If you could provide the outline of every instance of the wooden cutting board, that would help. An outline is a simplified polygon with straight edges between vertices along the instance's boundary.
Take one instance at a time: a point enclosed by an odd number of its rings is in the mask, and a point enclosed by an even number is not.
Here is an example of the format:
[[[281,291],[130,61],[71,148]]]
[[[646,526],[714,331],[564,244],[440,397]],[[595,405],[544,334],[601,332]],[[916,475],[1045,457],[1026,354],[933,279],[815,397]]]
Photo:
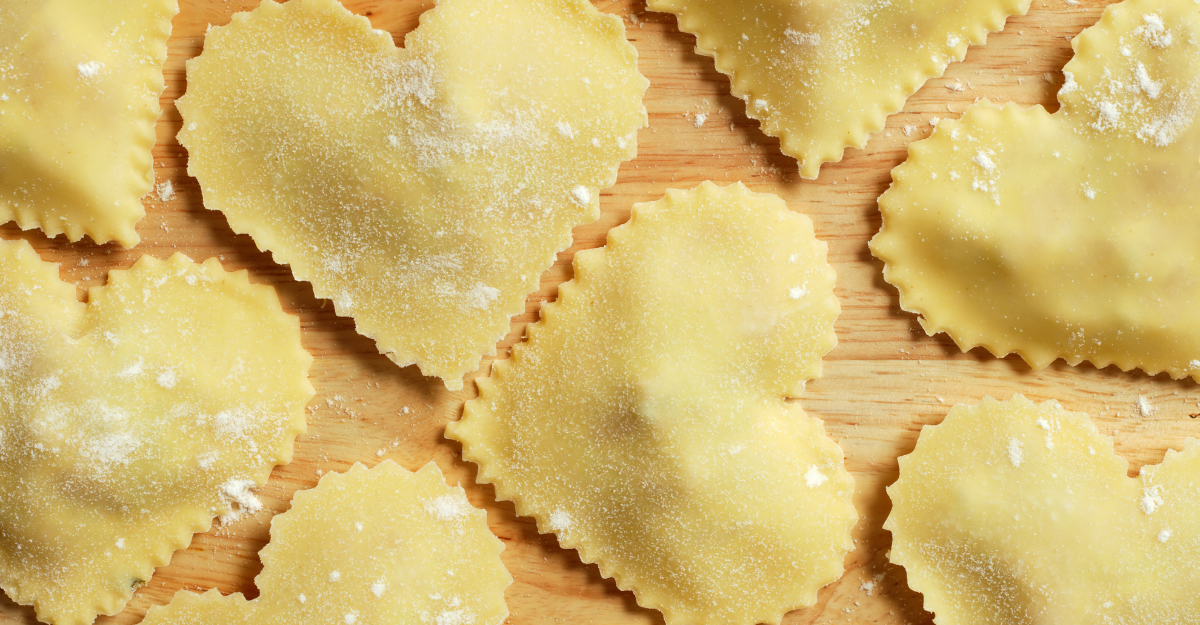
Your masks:
[[[657,199],[669,188],[690,188],[702,181],[735,182],[783,196],[792,209],[810,215],[837,271],[842,313],[836,327],[840,345],[827,356],[823,378],[810,382],[800,403],[844,449],[847,465],[857,481],[856,501],[861,517],[844,577],[821,591],[816,606],[789,614],[784,623],[931,623],[918,595],[907,588],[903,569],[887,563],[890,534],[880,529],[891,507],[884,489],[897,478],[897,457],[912,451],[921,426],[941,422],[952,404],[1021,393],[1035,400],[1058,399],[1069,409],[1090,412],[1135,472],[1200,433],[1200,393],[1193,382],[1059,363],[1035,372],[1016,357],[997,359],[979,348],[963,354],[946,336],[927,337],[912,315],[903,312],[866,245],[881,223],[875,200],[890,184],[889,170],[905,158],[907,145],[931,133],[930,118],[955,118],[977,97],[1056,109],[1055,94],[1062,81],[1061,68],[1071,56],[1069,39],[1097,20],[1106,0],[1085,0],[1072,7],[1062,0],[1034,0],[1028,16],[1015,18],[940,78],[929,82],[864,150],[849,150],[841,163],[825,165],[818,181],[801,181],[794,160],[781,154],[777,141],[763,135],[708,58],[693,54],[694,38],[677,30],[673,16],[648,12],[642,0],[593,0],[601,11],[622,16],[651,85],[645,99],[651,125],[639,133],[639,158],[622,166],[617,185],[601,194],[601,220],[576,230],[574,247],[560,255],[498,349],[502,358],[570,274],[575,251],[601,246],[609,229],[627,220],[633,203]],[[309,432],[296,440],[294,462],[276,470],[261,492],[264,511],[199,536],[139,590],[124,612],[97,622],[136,624],[151,605],[167,603],[178,589],[257,595],[253,580],[261,569],[257,554],[267,541],[271,516],[287,509],[294,492],[314,486],[322,473],[390,458],[413,470],[434,459],[453,483],[462,482],[473,504],[487,510],[490,527],[506,544],[503,560],[516,580],[506,593],[513,625],[662,623],[659,613],[638,607],[634,599],[547,535],[539,535],[531,519],[516,516],[512,504],[496,500],[492,487],[475,484],[476,467],[459,459],[460,446],[441,437],[445,423],[458,417],[475,388],[453,394],[412,367],[401,369],[376,352],[374,342],[356,334],[350,321],[256,248],[248,236],[234,235],[221,214],[203,209],[197,181],[186,176],[186,154],[174,138],[181,122],[173,101],[185,91],[184,61],[200,53],[207,26],[226,24],[233,13],[253,8],[259,0],[180,0],[181,13],[175,18],[154,158],[157,181],[171,181],[177,194],[166,202],[147,195],[147,215],[137,228],[144,242],[131,252],[112,245],[73,244],[0,225],[0,238],[29,240],[45,259],[62,263],[62,276],[85,287],[103,283],[107,270],[128,267],[143,253],[165,258],[178,250],[199,261],[216,255],[228,269],[249,269],[252,280],[276,286],[286,310],[302,319],[305,347],[316,357],[310,374],[318,393],[310,407]],[[432,0],[347,0],[347,6],[402,42]],[[34,623],[33,611],[0,597],[0,623]],[[1134,403],[1145,396],[1156,410],[1143,418]],[[697,112],[708,116],[701,128],[692,123]]]

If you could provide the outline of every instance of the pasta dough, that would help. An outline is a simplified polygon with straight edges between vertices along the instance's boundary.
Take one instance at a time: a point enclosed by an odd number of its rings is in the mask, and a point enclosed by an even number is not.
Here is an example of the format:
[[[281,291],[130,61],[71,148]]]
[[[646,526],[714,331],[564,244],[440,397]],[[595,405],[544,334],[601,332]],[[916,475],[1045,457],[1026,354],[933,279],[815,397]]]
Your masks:
[[[636,51],[626,41],[619,19],[599,14],[586,0],[444,0],[427,13],[399,51],[389,36],[330,0],[298,0],[282,5],[266,0],[255,11],[236,15],[231,25],[210,31],[203,54],[188,63],[188,93],[177,104],[186,123],[178,138],[190,150],[189,172],[199,179],[207,208],[223,210],[236,232],[248,233],[299,279],[311,281],[317,296],[332,299],[338,313],[354,318],[360,332],[375,339],[380,351],[402,366],[416,363],[424,374],[441,377],[450,390],[462,389],[461,377],[490,353],[560,250],[570,245],[572,227],[598,218],[599,191],[614,183],[619,163],[635,156],[636,130],[647,122],[641,98],[648,82],[636,70]]]
[[[74,286],[58,280],[55,265],[41,261],[29,245],[23,242],[0,242],[0,586],[18,603],[34,605],[39,619],[58,625],[79,625],[121,610],[136,588],[218,515],[230,512],[232,500],[253,508],[258,503],[247,490],[265,482],[272,468],[290,461],[293,438],[305,428],[304,406],[314,394],[305,374],[312,358],[301,348],[298,320],[283,313],[272,288],[248,284],[246,272],[226,273],[214,259],[198,265],[177,254],[165,262],[144,255],[130,270],[111,272],[108,286],[90,289],[88,305],[77,301]]]
[[[145,213],[140,200],[153,186],[151,149],[155,143],[155,122],[160,112],[159,97],[164,87],[163,72],[172,17],[179,11],[175,0],[0,0],[0,222],[16,221],[22,229],[40,228],[51,236],[64,233],[74,242],[87,235],[99,244],[114,240],[129,248],[140,240],[133,227]]]
[[[439,469],[431,462],[413,475],[388,459],[370,470],[357,463],[346,474],[328,474],[313,490],[296,493],[291,510],[272,520],[270,543],[260,552],[264,568],[255,581],[261,596],[248,602],[240,593],[224,597],[214,590],[200,595],[181,590],[167,607],[150,608],[143,625],[333,625],[500,625],[508,615],[503,591],[513,580],[499,559],[504,546],[487,528],[486,513],[471,506],[461,487],[448,488]]]
[[[817,589],[839,577],[857,515],[851,502],[854,481],[844,468],[841,449],[822,433],[821,422],[783,399],[800,393],[806,380],[819,376],[822,356],[837,343],[832,328],[839,309],[833,290],[835,275],[807,217],[791,213],[776,196],[752,193],[740,184],[722,188],[706,182],[693,191],[669,191],[664,200],[634,206],[632,221],[611,231],[606,248],[578,253],[574,259],[575,279],[561,286],[559,302],[543,308],[542,321],[528,328],[528,341],[515,347],[511,359],[495,363],[492,377],[479,382],[480,398],[467,403],[462,421],[448,425],[447,437],[463,442],[465,458],[480,465],[479,480],[496,485],[498,496],[515,502],[519,513],[535,517],[542,532],[550,531],[625,589],[632,589],[642,605],[663,611],[667,623],[746,625],[778,622],[785,611],[815,603]]]
[[[970,107],[960,121],[943,121],[930,139],[911,145],[908,161],[893,171],[894,184],[880,199],[884,227],[871,243],[872,252],[886,263],[885,278],[899,289],[902,308],[919,314],[927,333],[947,332],[964,351],[981,344],[998,357],[1014,351],[1037,369],[1060,357],[1075,365],[1086,359],[1099,367],[1141,368],[1151,375],[1166,370],[1172,377],[1200,376],[1200,191],[1200,124],[1194,123],[1200,106],[1200,12],[1193,0],[1130,0],[1108,7],[1100,22],[1074,39],[1075,57],[1068,65],[1058,113],[983,103]]]
[[[697,52],[714,57],[717,69],[730,76],[732,92],[746,101],[746,114],[761,122],[763,133],[780,138],[782,152],[798,159],[801,177],[816,178],[823,163],[840,161],[845,147],[864,147],[869,135],[882,130],[887,116],[901,110],[905,101],[929,79],[941,76],[949,63],[963,59],[970,44],[983,44],[989,31],[1001,30],[1007,17],[1027,12],[1030,0],[647,0],[650,9],[677,14],[680,29],[697,36]]]
[[[1138,478],[1128,478],[1126,462],[1113,454],[1112,440],[1101,435],[1085,414],[1065,411],[1056,401],[1035,404],[1018,395],[1002,403],[987,397],[980,406],[955,406],[942,425],[925,427],[913,453],[900,459],[900,479],[888,489],[894,507],[884,527],[893,533],[890,560],[905,567],[909,585],[924,595],[926,609],[935,612],[938,625],[1013,625],[1031,623],[1088,623],[1122,625],[1181,625],[1194,623],[1200,607],[1196,584],[1200,571],[1200,446],[1192,444],[1183,452],[1168,451],[1163,464],[1143,468]]]

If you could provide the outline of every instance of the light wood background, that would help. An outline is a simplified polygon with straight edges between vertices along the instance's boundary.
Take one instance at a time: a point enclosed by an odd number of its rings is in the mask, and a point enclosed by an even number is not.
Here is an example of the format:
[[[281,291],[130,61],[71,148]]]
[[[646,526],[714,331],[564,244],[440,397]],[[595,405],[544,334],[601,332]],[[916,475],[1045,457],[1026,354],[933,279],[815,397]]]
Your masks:
[[[761,134],[710,59],[693,54],[694,37],[678,32],[673,16],[648,12],[642,0],[593,0],[601,11],[622,16],[650,85],[645,100],[651,125],[639,133],[639,158],[622,166],[617,185],[601,194],[602,219],[576,230],[574,244],[545,276],[499,349],[502,358],[570,274],[574,252],[602,245],[607,231],[627,220],[632,203],[659,199],[667,188],[690,188],[702,181],[743,182],[754,190],[775,192],[815,220],[818,237],[828,242],[843,311],[836,327],[840,345],[827,357],[823,377],[810,383],[800,402],[844,449],[847,465],[857,481],[856,502],[862,518],[855,532],[857,549],[847,556],[845,577],[823,589],[815,606],[788,614],[784,623],[931,623],[918,595],[907,588],[904,571],[886,561],[890,535],[880,528],[891,506],[884,489],[897,478],[897,457],[911,451],[922,426],[942,420],[952,404],[1022,392],[1035,400],[1057,398],[1070,409],[1090,412],[1130,464],[1131,474],[1200,433],[1200,394],[1192,382],[1061,363],[1033,372],[1016,357],[997,359],[979,349],[963,354],[943,335],[928,338],[911,315],[903,312],[866,245],[881,224],[875,200],[890,184],[889,170],[904,159],[907,145],[930,134],[930,118],[955,118],[977,97],[1054,108],[1063,65],[1071,56],[1069,39],[1097,20],[1105,1],[1034,0],[1029,15],[1015,18],[940,78],[929,82],[864,150],[849,150],[841,163],[825,165],[818,181],[799,180],[795,161],[779,152],[778,142]],[[516,579],[507,592],[511,625],[662,623],[659,613],[645,609],[549,535],[539,535],[530,519],[517,517],[510,502],[497,501],[491,487],[474,484],[475,467],[459,459],[460,447],[442,437],[445,422],[456,419],[475,388],[453,394],[412,367],[401,369],[377,353],[373,342],[354,333],[352,323],[255,247],[249,237],[233,234],[221,213],[204,210],[197,182],[186,175],[186,154],[174,138],[181,122],[173,103],[185,90],[184,61],[200,53],[208,24],[227,24],[232,13],[253,8],[259,0],[180,0],[181,12],[174,20],[155,158],[156,180],[173,182],[177,195],[166,203],[147,195],[147,216],[137,227],[144,242],[131,252],[112,245],[75,244],[0,225],[0,237],[29,239],[45,259],[62,263],[61,275],[83,287],[103,283],[107,270],[128,267],[142,253],[164,258],[179,250],[198,261],[217,255],[228,269],[249,269],[252,280],[276,286],[286,309],[301,318],[305,347],[316,357],[310,376],[319,393],[310,406],[309,432],[297,439],[293,463],[277,469],[261,493],[264,511],[197,537],[137,593],[124,612],[97,622],[136,624],[150,605],[166,603],[178,589],[258,595],[252,579],[262,569],[256,553],[267,541],[271,516],[287,509],[293,492],[314,486],[321,473],[391,458],[412,470],[434,459],[452,482],[462,482],[474,504],[487,510],[490,527],[507,545],[503,560]],[[401,42],[433,0],[348,0],[346,5]],[[34,623],[33,611],[0,597],[0,623]],[[1157,410],[1143,419],[1134,403],[1143,394]],[[702,128],[692,125],[695,112],[709,115]]]

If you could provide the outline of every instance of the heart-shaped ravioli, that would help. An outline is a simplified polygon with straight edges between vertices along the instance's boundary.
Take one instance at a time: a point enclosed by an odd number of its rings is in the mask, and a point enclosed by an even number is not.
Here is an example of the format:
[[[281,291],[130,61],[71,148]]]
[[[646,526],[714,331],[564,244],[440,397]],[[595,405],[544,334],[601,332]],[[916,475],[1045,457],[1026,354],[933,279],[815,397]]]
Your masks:
[[[464,458],[480,464],[479,480],[495,484],[498,496],[515,502],[519,513],[530,516],[625,589],[633,589],[640,604],[663,611],[667,623],[742,625],[777,623],[787,610],[814,603],[817,589],[839,577],[857,515],[851,502],[854,481],[844,469],[841,449],[823,434],[821,423],[786,401],[820,372],[821,357],[837,343],[832,328],[840,306],[833,294],[835,275],[807,217],[789,212],[779,197],[751,192],[739,184],[724,189],[707,182],[692,191],[669,191],[664,200],[634,206],[632,221],[611,231],[606,248],[576,254],[573,281],[561,285],[559,301],[547,307],[509,360],[495,363],[491,378],[479,381],[480,397],[467,403],[462,421],[448,425],[447,436],[464,443]]]
[[[499,558],[504,545],[488,530],[485,513],[470,506],[462,487],[448,488],[439,469],[431,462],[414,474],[387,460],[370,470],[357,463],[345,474],[327,474],[313,490],[296,493],[291,510],[272,520],[270,542],[261,552],[263,571],[254,581],[261,595],[248,602],[240,593],[224,597],[214,590],[201,595],[180,591],[168,606],[150,609],[143,625],[395,625],[500,625],[508,615],[503,590],[513,581]]]
[[[942,424],[924,428],[913,454],[900,458],[900,479],[887,489],[894,507],[884,527],[894,534],[889,559],[905,567],[910,586],[924,595],[925,608],[934,612],[939,625],[1014,625],[1020,623],[1084,623],[1134,625],[1195,624],[1200,608],[1196,585],[1200,577],[1200,446],[1191,444],[1181,453],[1169,450],[1162,465],[1144,467],[1138,478],[1127,478],[1128,463],[1113,454],[1112,440],[1101,435],[1086,414],[1065,411],[1056,401],[1035,404],[1019,395],[1001,403],[987,397],[980,406],[955,406]]]
[[[207,208],[223,210],[235,230],[248,234],[346,315],[394,361],[442,378],[450,390],[462,388],[461,375],[476,368],[483,354],[490,354],[558,252],[570,244],[572,227],[597,218],[599,190],[614,183],[618,163],[635,155],[636,130],[647,122],[641,98],[648,82],[636,70],[636,52],[626,41],[619,19],[599,14],[586,0],[444,0],[423,16],[404,49],[332,0],[295,0],[282,5],[269,1],[208,34],[203,55],[188,63],[188,93],[178,103],[186,124],[179,137],[190,153],[189,172],[199,179]]]
[[[23,229],[40,228],[51,236],[63,233],[73,242],[87,235],[100,244],[114,240],[129,248],[139,242],[134,227],[145,213],[140,200],[153,186],[151,150],[155,142],[155,123],[160,111],[159,98],[164,86],[162,71],[173,17],[178,11],[177,0],[5,0],[0,3],[0,222],[16,221]]]
[[[893,187],[879,199],[884,225],[870,246],[885,263],[885,278],[899,289],[902,308],[919,314],[928,333],[947,332],[963,350],[982,345],[998,356],[1016,351],[1036,369],[1060,357],[1074,365],[1086,359],[1101,368],[1110,364],[1180,377],[1200,375],[1200,254],[1200,124],[1195,123],[1200,106],[1200,12],[1193,0],[1130,0],[1107,8],[1100,22],[1074,39],[1075,57],[1068,65],[1058,113],[982,103],[969,108],[960,121],[943,121],[930,139],[912,145],[908,161],[893,171]]]
[[[839,161],[846,147],[864,147],[869,135],[883,129],[887,116],[901,110],[905,101],[929,79],[941,76],[949,63],[962,60],[970,44],[982,44],[990,31],[1000,30],[1009,16],[1027,12],[1031,0],[647,0],[650,9],[677,14],[680,29],[697,36],[697,52],[714,58],[718,70],[730,76],[732,92],[746,101],[746,114],[761,122],[763,133],[780,138],[782,152],[798,159],[801,177],[816,178],[823,163]]]
[[[0,586],[18,603],[34,605],[39,619],[58,625],[80,625],[120,610],[138,586],[218,515],[230,511],[231,501],[258,503],[246,490],[265,482],[273,467],[290,461],[293,438],[305,428],[304,406],[314,393],[305,375],[312,358],[300,347],[298,321],[284,313],[272,288],[248,284],[246,272],[226,273],[214,259],[198,265],[177,254],[165,262],[144,256],[130,270],[111,272],[107,286],[90,289],[88,305],[76,300],[75,286],[59,281],[54,264],[43,262],[26,242],[0,242]]]

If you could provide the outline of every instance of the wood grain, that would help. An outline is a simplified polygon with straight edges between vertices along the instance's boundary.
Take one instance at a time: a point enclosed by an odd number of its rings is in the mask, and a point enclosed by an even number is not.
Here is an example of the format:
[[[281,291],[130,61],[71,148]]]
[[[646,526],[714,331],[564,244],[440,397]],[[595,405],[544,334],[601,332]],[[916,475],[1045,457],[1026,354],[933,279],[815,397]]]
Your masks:
[[[806,411],[823,419],[829,434],[841,444],[857,484],[856,503],[862,515],[844,578],[822,590],[816,606],[788,614],[787,625],[847,623],[928,624],[920,596],[907,588],[903,570],[886,561],[890,538],[881,528],[890,506],[884,488],[897,478],[897,456],[911,452],[922,425],[940,422],[953,403],[1023,393],[1035,400],[1057,398],[1070,409],[1090,412],[1135,471],[1200,432],[1200,394],[1191,382],[1060,363],[1036,372],[1014,357],[997,359],[979,349],[963,354],[944,336],[928,337],[898,303],[866,245],[881,223],[875,201],[890,182],[889,170],[905,158],[907,144],[929,135],[931,117],[955,118],[977,97],[1057,108],[1054,97],[1071,54],[1069,39],[1096,21],[1106,1],[1085,1],[1073,7],[1060,0],[1035,0],[1028,16],[1016,18],[939,79],[930,81],[864,150],[849,149],[843,162],[826,165],[817,181],[800,181],[794,160],[779,153],[778,142],[761,134],[710,59],[693,54],[694,38],[676,30],[674,17],[648,12],[641,0],[593,0],[601,11],[623,16],[651,86],[645,98],[651,125],[639,134],[639,157],[623,166],[617,185],[602,194],[602,219],[576,230],[574,247],[561,254],[501,345],[501,358],[570,274],[574,252],[602,245],[607,231],[626,220],[633,203],[658,199],[667,188],[690,188],[702,181],[743,182],[755,190],[775,192],[815,220],[818,236],[829,243],[843,311],[836,327],[840,344],[827,358],[823,378],[811,382],[800,402]],[[507,545],[503,560],[516,579],[507,593],[512,625],[662,623],[659,613],[646,610],[549,536],[539,535],[530,519],[517,517],[510,503],[496,500],[492,488],[474,484],[475,468],[459,458],[460,447],[441,436],[445,422],[457,418],[474,388],[453,394],[412,367],[400,369],[381,355],[305,283],[297,282],[247,237],[233,234],[221,213],[204,210],[196,181],[186,176],[186,154],[174,139],[181,120],[172,102],[185,91],[184,61],[200,53],[207,25],[227,23],[234,12],[251,9],[258,0],[182,0],[171,40],[154,163],[158,182],[172,180],[177,194],[167,202],[146,196],[147,217],[137,227],[144,242],[131,252],[112,245],[72,244],[8,225],[0,227],[0,238],[27,238],[46,259],[62,263],[62,276],[83,286],[102,284],[109,269],[129,267],[141,253],[164,258],[179,250],[199,261],[216,255],[229,269],[248,269],[254,281],[276,286],[286,309],[301,318],[305,347],[317,358],[310,374],[319,394],[310,407],[309,431],[296,441],[294,463],[277,469],[261,492],[265,511],[199,536],[138,592],[123,613],[97,622],[136,624],[149,606],[166,603],[179,588],[257,594],[252,578],[262,569],[256,553],[267,542],[270,517],[287,509],[293,492],[314,486],[321,473],[391,458],[412,470],[434,459],[452,482],[462,482],[474,504],[487,510],[491,528]],[[347,6],[393,34],[399,45],[431,0],[347,0]],[[0,598],[0,624],[35,623],[32,610]],[[1134,405],[1141,394],[1157,409],[1143,419]],[[688,115],[706,112],[708,121],[698,129]],[[862,585],[875,580],[873,593]]]

